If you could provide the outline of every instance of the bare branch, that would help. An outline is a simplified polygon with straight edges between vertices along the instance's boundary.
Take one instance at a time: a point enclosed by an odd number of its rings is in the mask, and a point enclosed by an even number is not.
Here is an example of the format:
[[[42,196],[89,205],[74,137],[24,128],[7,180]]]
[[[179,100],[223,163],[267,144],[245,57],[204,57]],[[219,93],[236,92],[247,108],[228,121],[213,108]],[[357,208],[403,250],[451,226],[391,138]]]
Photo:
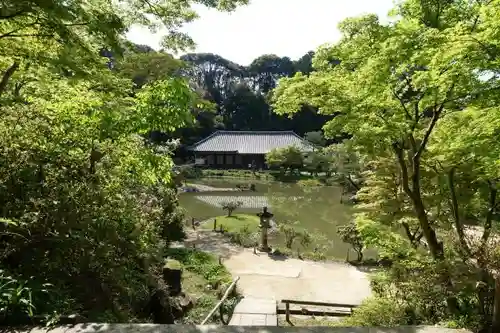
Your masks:
[[[491,233],[493,216],[496,210],[497,202],[496,203],[497,197],[497,188],[492,182],[488,181],[490,189],[489,209],[486,218],[484,226],[484,231],[483,231],[481,248],[484,249],[489,238]]]
[[[0,38],[7,38],[24,37],[54,37],[54,35],[52,34],[11,34],[7,36],[5,35],[0,36]]]
[[[403,100],[398,96],[396,92],[392,91],[394,97],[399,101],[405,112],[406,118],[408,120],[412,120],[412,118]]]
[[[401,170],[402,178],[402,182],[403,188],[408,195],[412,198],[413,197],[413,193],[409,185],[409,179],[408,172],[404,156],[403,155],[403,150],[397,143],[393,143],[393,149],[396,154],[399,165]]]
[[[425,149],[431,134],[432,134],[434,128],[441,115],[445,105],[448,101],[448,98],[452,91],[453,91],[455,83],[453,83],[448,91],[446,95],[446,97],[437,110],[434,110],[432,118],[430,123],[424,135],[424,137],[420,146],[413,158],[414,161],[418,160]]]
[[[24,25],[11,31],[4,34],[0,35],[0,39],[2,38],[9,37],[13,37],[15,33],[26,28],[32,27],[33,26],[39,23],[36,21],[29,24],[25,25]]]

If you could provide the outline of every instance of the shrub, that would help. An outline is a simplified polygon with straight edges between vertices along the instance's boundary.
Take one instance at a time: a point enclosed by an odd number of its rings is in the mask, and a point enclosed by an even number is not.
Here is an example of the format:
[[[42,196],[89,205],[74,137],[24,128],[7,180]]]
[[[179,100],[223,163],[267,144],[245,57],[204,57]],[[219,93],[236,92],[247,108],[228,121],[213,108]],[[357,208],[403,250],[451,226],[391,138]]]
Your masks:
[[[182,178],[187,179],[196,179],[201,178],[203,174],[202,170],[196,167],[190,166],[181,166],[179,170],[180,170],[179,174],[180,174]]]
[[[4,270],[0,270],[0,315],[3,323],[8,323],[15,322],[17,318],[29,316],[33,316],[35,306],[33,303],[33,289],[29,286],[29,282],[26,280],[16,278]]]
[[[287,249],[292,249],[292,246],[295,239],[301,236],[301,233],[297,230],[296,223],[297,225],[296,221],[295,223],[284,222],[279,224],[279,231],[284,235],[285,241],[285,245]]]
[[[395,299],[378,297],[373,297],[364,301],[359,307],[355,309],[351,317],[349,317],[342,321],[342,324],[348,326],[361,326],[366,327],[370,326],[375,327],[394,327],[412,324],[411,319],[407,314],[408,310],[407,308]]]
[[[303,167],[304,161],[304,156],[302,152],[298,148],[294,146],[282,148],[277,148],[272,150],[266,154],[265,158],[268,165],[272,168],[280,168],[284,171],[290,170],[290,172],[297,170]]]
[[[302,179],[304,180],[299,180],[297,183],[297,185],[304,189],[312,188],[320,186],[322,186],[322,184],[319,180],[315,179]]]
[[[0,226],[6,235],[0,238],[2,266],[6,271],[16,272],[16,281],[26,281],[35,276],[33,283],[40,286],[47,282],[54,284],[48,302],[46,294],[32,293],[32,301],[35,314],[57,313],[63,315],[78,313],[90,320],[99,321],[104,313],[112,313],[115,320],[124,321],[139,315],[135,310],[150,299],[159,279],[156,270],[162,263],[163,250],[170,241],[182,238],[182,217],[178,209],[174,190],[157,182],[150,183],[145,179],[152,176],[140,171],[136,161],[150,153],[143,145],[142,139],[130,138],[102,143],[99,149],[100,153],[91,153],[92,149],[85,140],[75,143],[71,149],[53,137],[44,147],[47,151],[39,152],[40,147],[18,138],[20,145],[15,149],[5,150],[0,165],[0,202],[4,210],[4,217],[17,223]],[[24,132],[43,141],[43,129]],[[89,168],[89,154],[99,160],[93,169]],[[157,156],[150,155],[152,162]],[[22,137],[22,133],[15,134]]]
[[[235,210],[243,205],[243,202],[239,201],[226,201],[228,202],[223,202],[222,201],[221,206],[224,211],[227,211],[227,216],[230,217]]]
[[[253,232],[248,224],[244,224],[242,228],[239,230],[230,234],[231,241],[236,244],[246,247],[250,247],[255,246],[258,241],[258,237],[257,233]]]
[[[197,250],[178,248],[176,249],[170,249],[167,251],[169,258],[175,259],[181,263],[184,269],[188,270],[200,275],[211,284],[214,286],[218,286],[226,283],[230,283],[232,279],[230,274],[224,266],[219,264],[217,258],[211,254]]]
[[[340,236],[341,240],[346,243],[350,244],[357,254],[357,261],[360,262],[363,260],[363,255],[364,243],[358,230],[354,222],[344,226],[340,226],[337,231]]]

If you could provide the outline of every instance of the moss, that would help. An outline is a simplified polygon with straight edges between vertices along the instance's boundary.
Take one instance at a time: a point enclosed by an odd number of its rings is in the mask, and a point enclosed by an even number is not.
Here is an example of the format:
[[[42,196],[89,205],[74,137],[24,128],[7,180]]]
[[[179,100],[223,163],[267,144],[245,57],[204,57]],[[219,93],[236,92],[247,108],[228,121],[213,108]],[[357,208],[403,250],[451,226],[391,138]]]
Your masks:
[[[178,260],[172,259],[167,259],[164,267],[167,268],[175,270],[179,270],[182,269],[182,265]]]

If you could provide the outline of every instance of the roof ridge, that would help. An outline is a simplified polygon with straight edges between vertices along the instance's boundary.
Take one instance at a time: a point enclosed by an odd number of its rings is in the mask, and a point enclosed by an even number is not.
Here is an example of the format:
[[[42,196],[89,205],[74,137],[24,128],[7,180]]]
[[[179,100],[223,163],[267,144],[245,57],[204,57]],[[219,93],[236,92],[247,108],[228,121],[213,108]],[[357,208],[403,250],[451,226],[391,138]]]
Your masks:
[[[223,134],[288,134],[286,133],[291,134],[298,135],[292,130],[270,131],[260,131],[254,130],[256,131],[248,130],[244,130],[240,131],[236,130],[219,130],[212,134],[213,135],[218,133]]]
[[[247,145],[253,143],[261,148],[266,147],[273,147],[286,146],[291,144],[295,144],[306,147],[314,147],[311,143],[298,135],[293,131],[289,130],[283,131],[233,131],[217,130],[207,137],[187,148],[190,150],[197,150],[197,146],[208,144],[204,149],[208,148],[212,144],[214,148],[218,145],[226,146],[221,151],[231,151],[243,154],[244,148],[248,148]],[[219,151],[217,149],[209,149],[205,151]],[[251,149],[256,150],[257,146]],[[264,149],[267,153],[269,149]],[[242,140],[246,142],[239,142]]]

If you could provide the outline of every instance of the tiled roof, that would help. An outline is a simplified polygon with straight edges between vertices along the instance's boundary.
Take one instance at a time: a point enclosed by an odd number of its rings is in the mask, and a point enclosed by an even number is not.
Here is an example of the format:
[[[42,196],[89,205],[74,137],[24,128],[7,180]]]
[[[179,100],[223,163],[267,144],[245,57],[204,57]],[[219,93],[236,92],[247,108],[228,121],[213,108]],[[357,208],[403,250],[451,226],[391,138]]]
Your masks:
[[[312,151],[313,145],[300,137],[292,131],[217,131],[208,137],[193,145],[190,150],[197,152],[232,152],[242,154],[265,154],[275,148],[281,148],[293,145],[304,151]]]

